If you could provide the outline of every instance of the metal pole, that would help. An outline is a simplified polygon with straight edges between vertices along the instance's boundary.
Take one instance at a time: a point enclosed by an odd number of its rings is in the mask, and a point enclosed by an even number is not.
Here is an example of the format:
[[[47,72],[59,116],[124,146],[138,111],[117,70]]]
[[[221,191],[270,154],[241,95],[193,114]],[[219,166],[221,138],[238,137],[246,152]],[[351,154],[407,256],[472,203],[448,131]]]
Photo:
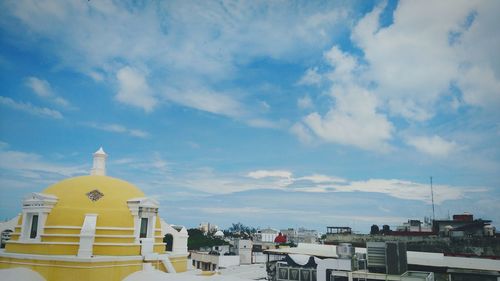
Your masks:
[[[433,190],[433,186],[432,175],[430,178],[431,192],[432,206],[433,220],[435,220],[435,210],[434,203]]]

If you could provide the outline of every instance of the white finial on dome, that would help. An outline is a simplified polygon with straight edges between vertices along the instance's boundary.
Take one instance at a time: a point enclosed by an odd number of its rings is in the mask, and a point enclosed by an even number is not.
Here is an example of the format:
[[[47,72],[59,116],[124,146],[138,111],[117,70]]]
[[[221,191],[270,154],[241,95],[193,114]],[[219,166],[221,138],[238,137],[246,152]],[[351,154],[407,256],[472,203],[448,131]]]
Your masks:
[[[91,170],[91,175],[102,175],[102,176],[106,175],[106,161],[107,155],[104,151],[102,147],[100,147],[93,155],[93,166]]]

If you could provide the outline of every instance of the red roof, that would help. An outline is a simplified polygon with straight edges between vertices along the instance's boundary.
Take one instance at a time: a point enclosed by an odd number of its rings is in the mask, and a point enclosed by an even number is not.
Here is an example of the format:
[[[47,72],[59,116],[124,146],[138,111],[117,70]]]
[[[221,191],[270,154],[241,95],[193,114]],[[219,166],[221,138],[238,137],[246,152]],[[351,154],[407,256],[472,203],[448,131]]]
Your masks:
[[[280,232],[276,238],[275,238],[274,242],[277,243],[285,243],[287,242],[287,238],[286,235],[284,235]]]

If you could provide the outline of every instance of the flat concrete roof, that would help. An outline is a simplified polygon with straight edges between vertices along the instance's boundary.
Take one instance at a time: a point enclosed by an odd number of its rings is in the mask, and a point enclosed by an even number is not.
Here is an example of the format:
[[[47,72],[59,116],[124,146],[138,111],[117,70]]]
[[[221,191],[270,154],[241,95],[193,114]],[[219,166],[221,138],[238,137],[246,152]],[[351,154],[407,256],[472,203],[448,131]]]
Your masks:
[[[412,251],[407,251],[407,256],[408,264],[414,265],[434,267],[442,267],[462,269],[487,270],[492,271],[500,271],[500,260],[489,259],[485,258],[457,257],[446,256],[441,253],[418,252]],[[264,250],[264,253],[275,254],[300,254],[314,256],[324,258],[338,258],[336,251],[336,245],[327,245],[313,244],[299,243],[297,247]],[[366,248],[362,248],[356,247],[355,250],[358,253],[366,253]]]

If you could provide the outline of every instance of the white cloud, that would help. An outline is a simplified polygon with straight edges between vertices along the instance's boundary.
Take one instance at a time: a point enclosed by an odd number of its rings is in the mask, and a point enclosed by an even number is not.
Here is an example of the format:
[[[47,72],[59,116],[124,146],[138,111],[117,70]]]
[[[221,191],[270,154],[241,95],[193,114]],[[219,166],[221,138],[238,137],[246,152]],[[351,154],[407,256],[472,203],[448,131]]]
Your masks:
[[[496,78],[492,68],[480,67],[475,66],[470,68],[463,69],[461,73],[462,75],[458,82],[458,84],[464,93],[464,101],[469,104],[483,107],[495,110],[495,112],[500,104],[500,79]]]
[[[87,123],[83,123],[85,126],[104,131],[116,133],[126,134],[135,137],[143,138],[147,138],[151,135],[147,132],[142,130],[136,129],[130,129],[124,126],[124,125],[109,123],[93,123],[89,122]]]
[[[180,1],[132,6],[119,2],[100,1],[59,3],[21,0],[1,4],[5,16],[0,23],[15,39],[27,40],[44,48],[60,59],[57,65],[81,72],[98,82],[115,77],[118,81],[117,101],[142,108],[148,112],[154,109],[158,101],[154,94],[168,86],[180,90],[167,95],[172,102],[197,109],[232,117],[239,116],[240,112],[255,110],[247,107],[231,94],[222,94],[216,85],[240,75],[239,67],[246,65],[256,58],[269,57],[273,59],[301,59],[308,58],[329,45],[345,26],[341,21],[349,17],[349,7],[343,7],[336,3],[319,4],[308,2],[298,5],[291,3],[245,2],[201,2],[196,4]],[[185,89],[185,81],[194,81],[207,90]],[[137,69],[148,70],[143,74]]]
[[[306,73],[302,76],[298,82],[299,85],[317,85],[321,84],[322,79],[322,75],[318,73],[318,68],[317,67],[313,68],[307,69]]]
[[[262,109],[263,112],[267,112],[270,111],[271,107],[266,101],[259,101],[259,104]]]
[[[45,107],[39,107],[35,106],[30,103],[20,102],[14,101],[12,98],[0,96],[0,104],[2,104],[16,110],[23,111],[33,115],[52,118],[57,119],[61,119],[64,117],[63,116],[59,111],[50,109]]]
[[[439,136],[435,135],[431,137],[423,136],[415,136],[406,138],[406,142],[420,151],[429,155],[437,157],[444,157],[457,152],[461,148],[454,142],[445,140]]]
[[[431,193],[429,184],[424,184],[401,180],[391,179],[371,179],[364,181],[354,181],[344,185],[338,185],[334,186],[335,190],[341,192],[370,192],[387,194],[392,197],[409,200],[416,200],[423,201],[427,203],[431,203]],[[484,190],[476,189],[469,189],[453,187],[446,185],[433,185],[434,195],[434,202],[438,205],[447,200],[456,200],[461,199],[465,196],[465,192],[479,192]]]
[[[342,183],[347,182],[345,179],[337,177],[333,177],[325,175],[319,174],[313,174],[313,175],[296,178],[296,180],[305,180],[310,181],[314,183]]]
[[[50,85],[46,80],[42,80],[35,77],[31,77],[27,78],[27,84],[38,96],[46,98],[54,96]]]
[[[68,108],[71,107],[70,103],[66,100],[56,95],[49,82],[45,80],[34,77],[28,77],[26,80],[26,85],[31,88],[36,95],[40,97],[48,100],[55,104]]]
[[[314,107],[313,103],[311,99],[308,95],[306,95],[303,97],[298,99],[297,102],[297,106],[301,109],[312,109]]]
[[[337,143],[349,146],[353,146],[368,150],[377,151],[387,151],[390,147],[386,142],[392,138],[393,125],[382,115],[375,112],[376,102],[374,97],[369,93],[361,90],[356,96],[352,95],[343,96],[338,98],[336,108],[332,109],[323,117],[316,113],[312,113],[303,119],[303,123],[317,136],[323,140],[329,142]]]
[[[379,18],[384,6],[379,6],[357,23],[351,36],[352,41],[361,48],[367,63],[366,78],[374,82],[376,86],[374,92],[385,103],[392,114],[401,116],[409,120],[424,121],[433,117],[436,113],[436,105],[442,97],[450,95],[450,84],[456,84],[460,89],[468,105],[496,108],[500,105],[500,92],[497,90],[500,84],[500,60],[495,58],[500,45],[495,26],[498,24],[496,13],[500,7],[500,3],[475,1],[443,1],[430,5],[425,1],[405,1],[399,3],[394,13],[394,23],[386,27],[380,27]]]
[[[145,75],[138,70],[131,67],[127,66],[122,68],[118,71],[116,76],[119,84],[119,89],[116,98],[120,102],[141,108],[148,112],[152,111],[156,105],[158,101],[154,96],[146,80]]]
[[[304,124],[300,123],[296,123],[290,128],[290,132],[296,136],[301,142],[305,143],[309,143],[313,142],[314,138],[313,139],[312,133]]]
[[[68,177],[79,174],[83,174],[89,172],[82,166],[78,166],[64,165],[52,163],[43,159],[41,155],[37,154],[5,149],[3,146],[0,150],[0,169],[12,171],[19,173],[20,172],[25,173],[46,173],[60,175]]]
[[[287,178],[291,178],[293,174],[289,171],[283,170],[256,170],[258,171],[253,171],[248,173],[247,176],[248,177],[256,179],[260,179],[270,177]]]
[[[301,122],[292,127],[292,131],[300,137],[306,139],[307,137],[305,126],[316,136],[324,141],[353,146],[367,150],[378,151],[387,151],[390,147],[387,142],[392,138],[393,126],[387,119],[386,116],[378,112],[379,102],[376,96],[363,86],[364,82],[358,79],[357,75],[362,68],[354,57],[339,50],[337,46],[334,47],[325,53],[325,59],[332,68],[326,75],[332,84],[330,90],[330,96],[335,100],[335,105],[323,116],[316,112],[314,112],[303,118]]]
[[[249,126],[257,128],[264,128],[275,129],[283,127],[287,121],[283,120],[276,121],[260,118],[250,118],[245,121]]]
[[[242,116],[245,112],[241,103],[229,95],[229,94],[212,91],[208,89],[200,87],[195,87],[193,88],[180,90],[178,89],[169,88],[165,93],[166,98],[174,102],[185,106],[212,113],[234,117]]]

